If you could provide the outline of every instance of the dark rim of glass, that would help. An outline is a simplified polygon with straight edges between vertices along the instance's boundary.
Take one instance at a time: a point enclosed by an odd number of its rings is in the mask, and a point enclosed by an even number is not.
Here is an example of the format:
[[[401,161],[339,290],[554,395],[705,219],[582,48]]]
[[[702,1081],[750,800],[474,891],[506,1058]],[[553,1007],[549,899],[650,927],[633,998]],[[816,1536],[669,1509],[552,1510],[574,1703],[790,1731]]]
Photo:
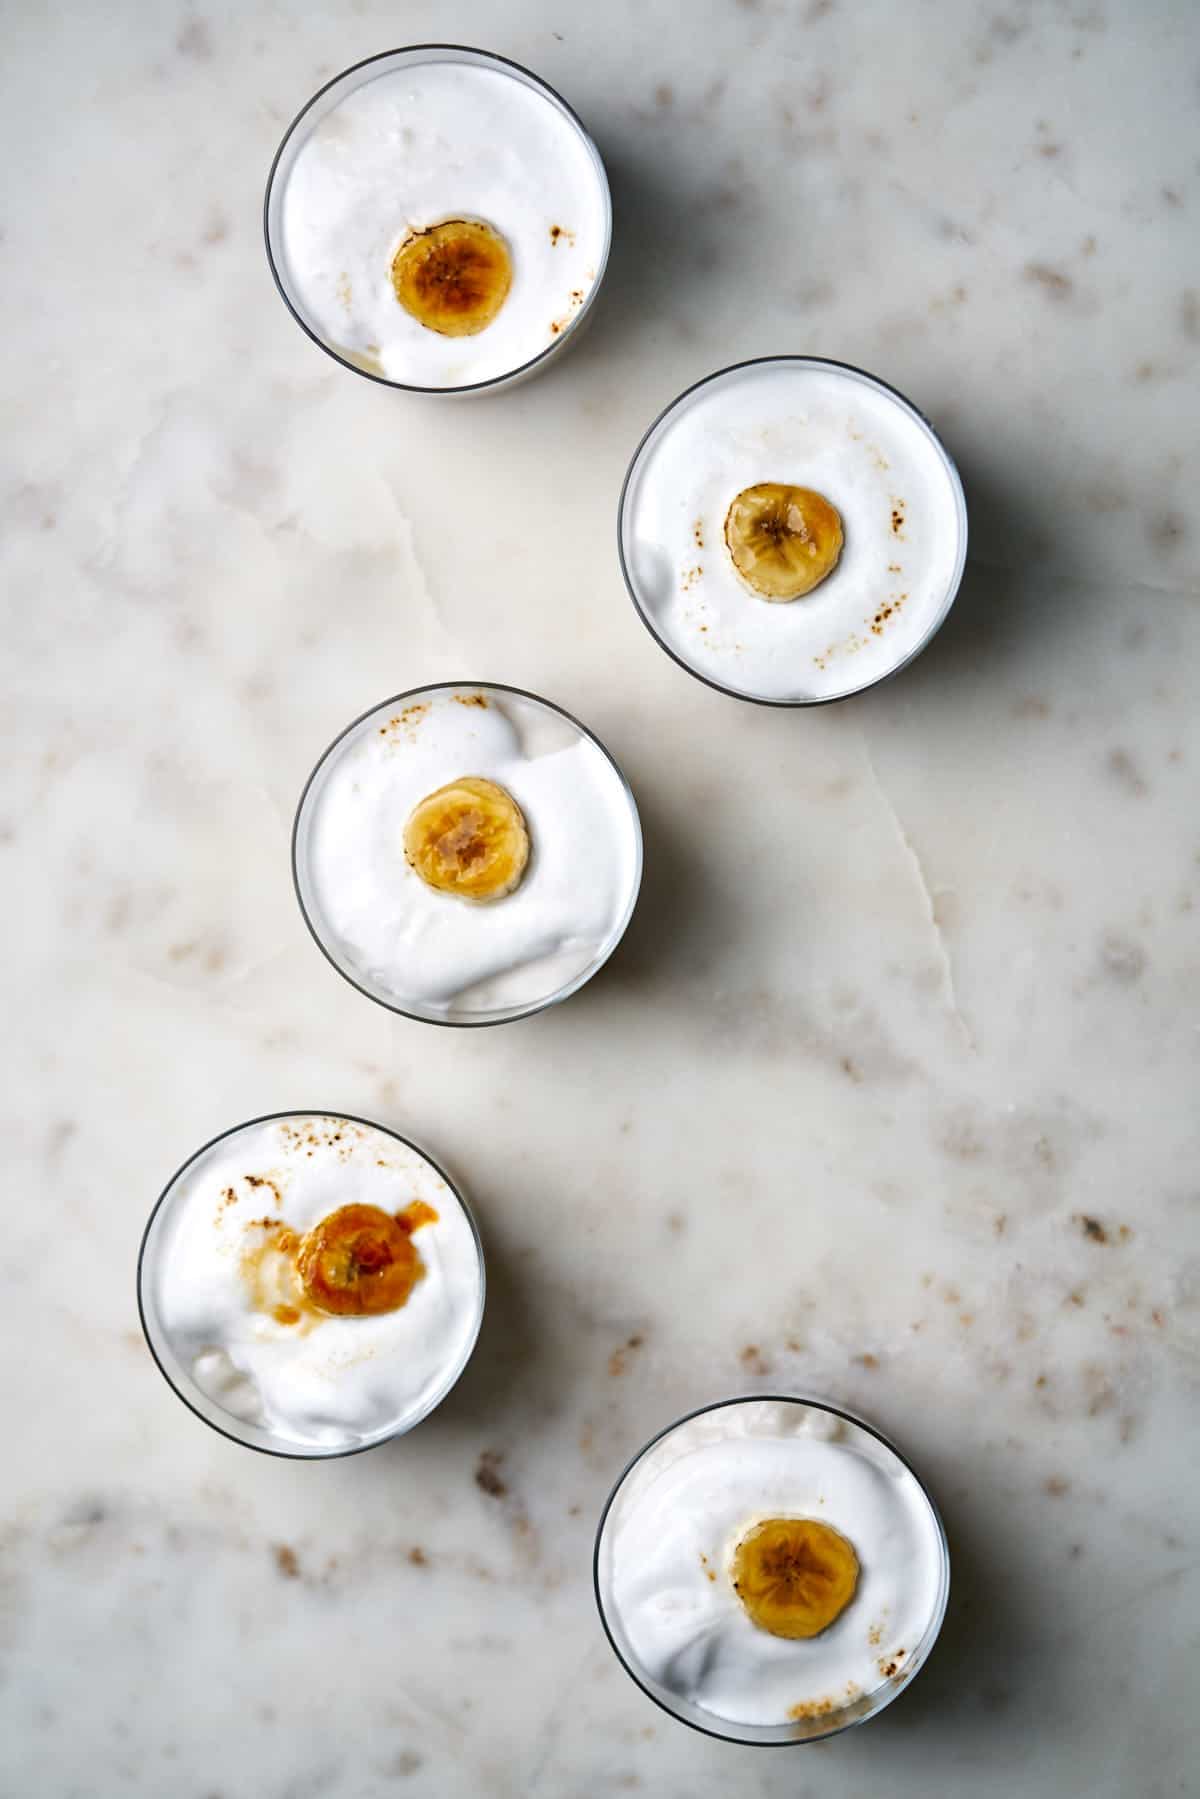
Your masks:
[[[426,1150],[396,1131],[373,1120],[341,1111],[296,1108],[257,1116],[219,1132],[181,1163],[162,1190],[150,1213],[139,1246],[136,1277],[138,1313],[143,1335],[153,1360],[171,1391],[200,1421],[221,1436],[243,1448],[281,1459],[310,1462],[340,1459],[370,1451],[414,1430],[451,1392],[468,1365],[478,1341],[486,1303],[486,1263],[477,1221],[459,1186]],[[426,1161],[452,1192],[468,1220],[476,1250],[480,1276],[480,1298],[475,1329],[454,1380],[431,1409],[406,1428],[348,1448],[312,1451],[289,1450],[252,1442],[208,1418],[176,1384],[157,1353],[147,1323],[143,1294],[143,1266],[150,1234],[159,1213],[188,1169],[224,1139],[263,1124],[306,1116],[329,1119],[365,1126],[393,1139]]]
[[[340,731],[323,752],[304,784],[294,817],[291,842],[291,866],[294,891],[306,927],[326,960],[356,991],[383,1008],[415,1022],[447,1028],[478,1029],[518,1022],[566,1001],[590,981],[615,953],[627,930],[637,904],[643,873],[644,845],[639,811],[633,790],[620,765],[598,737],[564,708],[529,690],[498,682],[445,681],[417,686],[371,706]],[[536,703],[561,717],[599,750],[613,770],[627,797],[636,835],[637,867],[623,923],[602,958],[577,982],[535,1004],[501,1016],[476,1019],[430,1017],[379,997],[367,989],[336,959],[322,939],[306,909],[300,887],[297,850],[300,824],[308,794],[322,769],[344,739],[376,713],[401,705],[421,695],[470,688],[510,695]]]
[[[604,1504],[597,1527],[592,1560],[593,1588],[602,1627],[619,1664],[644,1695],[669,1717],[706,1737],[754,1748],[794,1748],[829,1739],[871,1721],[905,1691],[910,1681],[897,1688],[875,1709],[819,1735],[766,1740],[738,1736],[706,1726],[680,1714],[651,1690],[622,1652],[609,1625],[601,1593],[600,1552],[605,1526],[616,1497],[632,1470],[665,1438],[694,1419],[734,1406],[758,1403],[790,1404],[811,1407],[842,1419],[865,1431],[894,1455],[916,1482],[930,1508],[941,1545],[945,1580],[940,1611],[917,1674],[919,1674],[941,1631],[947,1609],[950,1586],[950,1552],[944,1521],[924,1480],[892,1440],[860,1416],[829,1401],[799,1394],[749,1393],[693,1408],[661,1429],[632,1456],[616,1480]]]
[[[965,572],[969,527],[965,495],[958,467],[932,422],[902,392],[869,371],[833,358],[796,354],[750,358],[717,370],[691,384],[664,407],[644,432],[632,456],[620,490],[617,517],[617,548],[622,575],[636,614],[656,644],[685,672],[711,689],[743,702],[779,709],[798,709],[839,703],[863,693],[898,675],[929,646],[951,611]],[[644,449],[663,421],[699,389],[744,369],[778,363],[813,364],[834,369],[865,379],[897,400],[924,425],[946,462],[962,509],[962,554],[957,576],[942,611],[924,637],[903,660],[874,679],[838,694],[811,698],[773,699],[732,688],[703,674],[665,641],[651,622],[642,605],[628,567],[624,548],[624,519],[626,495]]]
[[[554,355],[575,336],[598,295],[608,263],[612,237],[612,200],[607,174],[600,152],[578,113],[548,82],[515,60],[472,46],[449,43],[421,43],[401,46],[364,58],[334,75],[309,98],[287,128],[271,162],[263,200],[263,232],[267,258],[274,285],[288,311],[307,337],[342,368],[384,387],[398,391],[435,396],[476,393],[514,383]],[[270,204],[277,168],[292,137],[308,113],[330,89],[358,71],[393,57],[433,51],[482,58],[520,75],[560,107],[594,153],[604,195],[608,225],[603,249],[588,296],[564,330],[548,345],[528,361],[485,381],[444,387],[402,382],[374,373],[344,358],[307,323],[291,300],[271,247]]]

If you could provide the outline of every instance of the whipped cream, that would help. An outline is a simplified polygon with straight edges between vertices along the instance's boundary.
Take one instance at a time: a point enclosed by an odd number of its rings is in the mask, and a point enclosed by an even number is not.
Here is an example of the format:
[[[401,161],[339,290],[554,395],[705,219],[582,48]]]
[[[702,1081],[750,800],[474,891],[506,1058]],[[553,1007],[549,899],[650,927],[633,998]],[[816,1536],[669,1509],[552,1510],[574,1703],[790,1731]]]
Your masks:
[[[309,1453],[345,1451],[403,1431],[422,1418],[453,1384],[470,1354],[480,1323],[483,1293],[482,1260],[473,1228],[460,1200],[424,1156],[386,1131],[336,1116],[296,1114],[247,1125],[220,1138],[182,1169],[152,1219],[141,1266],[141,1299],[151,1344],[178,1392],[242,1439]],[[423,1270],[401,1309],[372,1316],[327,1316],[305,1305],[292,1271],[295,1259],[274,1249],[286,1231],[299,1237],[344,1205],[369,1205],[392,1215],[421,1200],[438,1215],[411,1236]]]
[[[301,802],[295,838],[296,883],[309,924],[333,961],[372,996],[419,1016],[460,1020],[540,1005],[593,972],[616,944],[632,910],[640,873],[640,832],[632,796],[606,753],[573,722],[541,700],[494,688],[456,687],[413,693],[376,710],[336,741],[319,766]],[[515,892],[480,905],[428,887],[405,859],[403,828],[415,804],[440,787],[463,776],[485,777],[506,789],[522,810],[531,840],[530,861]]]
[[[610,1629],[630,1666],[661,1698],[685,1700],[734,1725],[768,1726],[826,1720],[836,1729],[837,1714],[852,1706],[859,1716],[916,1669],[931,1644],[946,1600],[945,1546],[933,1508],[916,1478],[885,1443],[849,1420],[799,1401],[749,1400],[700,1413],[659,1439],[632,1468],[615,1495],[601,1534],[598,1569],[602,1605]],[[735,1548],[750,1527],[768,1517],[818,1518],[850,1539],[860,1563],[857,1591],[845,1611],[820,1635],[803,1641],[778,1638],[753,1624],[732,1586],[731,1567]]]
[[[636,603],[662,644],[697,674],[739,695],[777,701],[814,701],[840,697],[872,684],[910,660],[936,628],[955,597],[965,555],[967,518],[958,476],[930,429],[911,407],[867,375],[811,359],[780,359],[736,367],[711,378],[678,401],[653,430],[635,459],[622,504],[620,526],[626,573]],[[810,594],[790,602],[770,603],[748,589],[734,567],[723,536],[729,505],[743,489],[765,481],[816,489],[843,517],[844,543],[838,565]]]
[[[562,338],[581,315],[604,266],[610,222],[608,190],[599,156],[577,122],[547,91],[502,68],[455,60],[448,50],[443,60],[381,59],[384,68],[356,71],[358,84],[319,100],[299,121],[275,174],[283,189],[278,204],[280,274],[292,302],[317,337],[345,359],[398,383],[430,388],[460,387],[493,380],[523,367]],[[409,234],[457,217],[479,220],[492,226],[506,241],[512,260],[512,287],[495,320],[475,336],[443,337],[411,317],[396,300],[391,275],[393,256]]]

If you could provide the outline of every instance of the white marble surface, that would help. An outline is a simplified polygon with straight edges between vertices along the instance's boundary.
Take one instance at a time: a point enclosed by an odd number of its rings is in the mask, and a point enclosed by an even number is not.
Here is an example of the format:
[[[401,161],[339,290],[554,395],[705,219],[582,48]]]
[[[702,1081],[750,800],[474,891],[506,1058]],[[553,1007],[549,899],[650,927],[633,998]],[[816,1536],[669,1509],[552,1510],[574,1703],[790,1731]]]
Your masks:
[[[8,924],[7,1212],[0,1270],[10,1448],[3,1474],[0,1787],[6,1794],[257,1799],[600,1795],[1174,1795],[1193,1790],[1197,1523],[1189,1451],[1200,1369],[1196,1100],[1200,867],[1194,672],[1200,646],[1197,418],[1200,20],[1188,0],[937,3],[678,4],[230,4],[197,10],[124,4],[5,8],[4,105],[6,743],[0,795]],[[649,1432],[695,1401],[769,1387],[819,1390],[862,1410],[899,1438],[935,1486],[952,1534],[957,1582],[942,1648],[888,1716],[822,1748],[757,1752],[708,1743],[652,1709],[613,1661],[594,1614],[589,1567],[594,1520],[612,1477]],[[324,76],[375,49],[438,36],[486,44],[539,69],[580,108],[610,161],[619,219],[611,277],[588,339],[540,381],[482,404],[410,401],[341,372],[301,336],[270,287],[260,240],[261,180],[290,114]],[[643,425],[683,384],[737,357],[792,349],[848,358],[898,385],[942,425],[967,480],[975,536],[965,589],[942,637],[902,679],[840,709],[770,714],[706,691],[654,648],[624,595],[613,550],[617,485]],[[137,1333],[132,1264],[149,1204],[175,1164],[230,1121],[283,1106],[347,1107],[418,1136],[463,1178],[481,1216],[493,1281],[480,1352],[451,1401],[409,1440],[324,1467],[260,1459],[202,1428],[160,1380]],[[286,837],[301,779],[335,730],[386,691],[453,675],[524,683],[575,710],[605,738],[637,788],[648,838],[645,895],[623,950],[588,990],[552,1014],[494,1031],[455,1034],[393,1019],[341,983],[307,939],[290,890]]]

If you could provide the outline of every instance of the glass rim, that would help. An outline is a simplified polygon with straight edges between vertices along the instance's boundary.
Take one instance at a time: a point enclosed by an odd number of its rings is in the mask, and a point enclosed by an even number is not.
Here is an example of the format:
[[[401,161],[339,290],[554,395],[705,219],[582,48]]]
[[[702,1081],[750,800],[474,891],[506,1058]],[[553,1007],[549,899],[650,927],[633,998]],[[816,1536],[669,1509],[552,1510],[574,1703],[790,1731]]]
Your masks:
[[[599,973],[617,950],[628,929],[639,898],[644,869],[644,841],[637,799],[623,769],[601,739],[568,710],[532,691],[501,682],[452,680],[423,684],[384,699],[365,710],[339,731],[321,754],[302,787],[294,817],[291,836],[291,868],[293,887],[302,917],[311,937],[332,967],[359,993],[388,1011],[421,1024],[431,1024],[442,1028],[481,1029],[512,1023],[537,1015],[569,999]],[[412,1010],[369,990],[333,953],[323,939],[307,909],[300,886],[298,849],[300,828],[309,796],[320,773],[341,743],[369,719],[385,709],[400,708],[422,695],[466,689],[509,695],[535,703],[558,715],[599,750],[619,781],[634,830],[635,867],[623,913],[604,954],[581,973],[552,994],[529,1005],[479,1018],[440,1017]]]
[[[469,395],[510,385],[533,372],[570,342],[590,313],[606,273],[613,237],[613,209],[610,183],[601,153],[579,114],[548,81],[514,59],[474,46],[454,43],[430,42],[397,46],[365,57],[334,74],[309,97],[287,126],[272,158],[265,187],[262,211],[263,238],[273,283],[287,310],[308,338],[340,367],[387,389],[432,397]],[[287,147],[308,113],[332,87],[376,63],[426,52],[448,52],[447,61],[460,57],[477,58],[518,75],[549,98],[566,117],[590,152],[603,201],[604,221],[603,243],[592,284],[581,305],[553,341],[527,361],[486,380],[449,386],[434,386],[394,380],[384,374],[377,374],[345,358],[310,326],[294,303],[273,250],[270,225],[270,208],[277,172]]]
[[[951,1567],[949,1542],[943,1518],[925,1481],[894,1442],[867,1419],[831,1401],[805,1394],[768,1392],[741,1394],[696,1406],[661,1428],[637,1450],[622,1469],[604,1502],[596,1529],[592,1560],[593,1590],[603,1631],[619,1664],[641,1692],[669,1717],[708,1738],[754,1748],[792,1748],[827,1740],[871,1721],[898,1698],[922,1670],[941,1632],[949,1602]],[[737,1733],[785,1727],[737,1725],[712,1713],[715,1723],[727,1722],[729,1729],[712,1728],[677,1710],[655,1692],[622,1651],[608,1620],[601,1588],[600,1558],[605,1529],[613,1506],[628,1477],[660,1442],[693,1420],[732,1407],[758,1403],[796,1405],[826,1412],[858,1427],[886,1448],[913,1478],[930,1509],[938,1540],[942,1578],[939,1602],[924,1633],[925,1651],[914,1672],[897,1685],[889,1681],[883,1697],[869,1711],[819,1732],[789,1736],[752,1736]]]
[[[156,1367],[173,1393],[192,1414],[219,1435],[245,1449],[281,1459],[304,1462],[342,1459],[369,1451],[408,1434],[436,1410],[461,1379],[477,1346],[486,1307],[487,1264],[477,1220],[460,1186],[426,1149],[392,1128],[352,1113],[308,1108],[289,1108],[250,1118],[215,1134],[177,1167],[155,1200],[140,1239],[136,1265],[136,1292],[139,1320],[143,1337]],[[364,1442],[340,1448],[288,1449],[252,1442],[209,1417],[181,1390],[158,1354],[148,1324],[143,1292],[144,1265],[153,1226],[189,1168],[223,1140],[260,1125],[297,1118],[322,1118],[360,1125],[394,1139],[428,1163],[453,1194],[465,1216],[472,1235],[479,1274],[479,1297],[473,1330],[452,1379],[426,1410],[406,1425]]]
[[[965,572],[969,534],[969,521],[964,488],[956,462],[930,419],[900,390],[868,370],[842,360],[799,353],[788,353],[743,359],[707,374],[681,391],[657,414],[637,443],[621,485],[617,511],[617,548],[622,577],[638,618],[656,644],[685,672],[715,691],[743,702],[778,709],[801,709],[836,704],[862,694],[894,678],[920,656],[940,630],[953,607]],[[732,687],[701,672],[666,641],[648,617],[632,578],[625,549],[625,515],[627,494],[643,454],[655,433],[673,412],[704,387],[743,370],[773,364],[813,365],[838,370],[871,384],[898,402],[926,431],[946,465],[961,527],[956,564],[941,609],[913,649],[900,661],[872,679],[838,693],[807,698],[773,698]]]

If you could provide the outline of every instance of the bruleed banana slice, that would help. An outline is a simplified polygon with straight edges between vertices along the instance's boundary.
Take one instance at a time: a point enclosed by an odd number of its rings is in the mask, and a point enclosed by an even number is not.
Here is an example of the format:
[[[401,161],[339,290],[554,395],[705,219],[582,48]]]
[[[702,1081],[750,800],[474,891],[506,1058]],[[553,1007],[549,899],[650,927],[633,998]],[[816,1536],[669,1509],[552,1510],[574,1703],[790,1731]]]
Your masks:
[[[404,854],[417,875],[430,887],[475,902],[496,901],[514,890],[523,878],[531,851],[528,831],[521,809],[505,788],[483,777],[465,776],[442,787],[417,803],[404,828]]]
[[[756,1524],[740,1541],[734,1553],[732,1575],[734,1587],[753,1624],[770,1634],[787,1639],[807,1639],[821,1634],[841,1613],[853,1598],[859,1575],[859,1561],[850,1541],[830,1525],[812,1518],[773,1517]]]
[[[772,602],[792,601],[812,591],[836,566],[844,541],[841,516],[824,496],[812,489],[770,482],[753,485],[741,491],[730,504],[725,523],[725,540],[737,572],[756,594]]]
[[[325,1216],[300,1242],[295,1269],[306,1297],[321,1312],[336,1315],[376,1315],[402,1308],[424,1268],[412,1240],[412,1223],[402,1215],[394,1217],[376,1206],[350,1203]]]
[[[418,322],[434,332],[453,337],[478,334],[495,319],[509,293],[512,280],[512,264],[508,246],[498,232],[482,221],[454,219],[409,234],[396,252],[391,265],[391,278],[397,301]]]

